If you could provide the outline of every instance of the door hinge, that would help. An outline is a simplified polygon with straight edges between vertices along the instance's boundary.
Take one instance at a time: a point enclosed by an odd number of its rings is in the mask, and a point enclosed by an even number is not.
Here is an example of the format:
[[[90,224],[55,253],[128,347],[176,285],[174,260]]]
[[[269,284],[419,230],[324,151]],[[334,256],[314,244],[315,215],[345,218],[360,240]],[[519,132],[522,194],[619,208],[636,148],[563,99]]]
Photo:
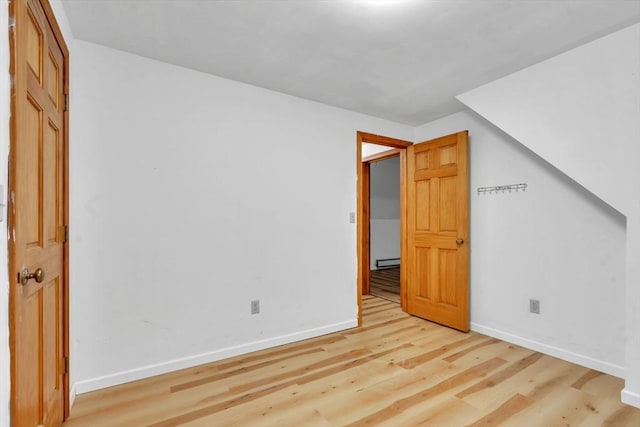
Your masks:
[[[68,242],[69,234],[69,227],[66,225],[65,225],[60,228],[62,228],[61,232],[62,236],[62,243],[66,243]]]
[[[66,356],[65,355],[62,359],[62,367],[63,375],[65,375],[69,373],[69,358]]]
[[[65,112],[69,111],[69,94],[65,94],[64,97],[64,110]]]
[[[9,31],[14,32],[15,30],[16,23],[15,21],[15,17],[9,17],[8,19],[8,23]]]

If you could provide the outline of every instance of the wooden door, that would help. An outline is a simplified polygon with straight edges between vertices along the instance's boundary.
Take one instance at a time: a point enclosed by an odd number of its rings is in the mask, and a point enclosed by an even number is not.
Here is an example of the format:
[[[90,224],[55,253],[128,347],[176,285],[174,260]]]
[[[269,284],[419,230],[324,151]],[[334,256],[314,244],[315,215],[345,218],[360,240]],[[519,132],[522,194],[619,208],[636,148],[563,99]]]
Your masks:
[[[12,383],[12,418],[14,427],[60,426],[64,417],[66,372],[64,356],[66,352],[65,290],[66,190],[66,134],[67,130],[66,100],[67,51],[48,3],[43,0],[15,0],[10,3],[10,13],[15,19],[15,26],[11,34],[13,91],[12,102],[9,190],[10,310],[10,332]]]
[[[468,308],[468,191],[467,136],[469,132],[465,131],[411,146],[407,150],[407,239],[408,252],[407,281],[407,311],[412,314],[465,332],[469,330]]]

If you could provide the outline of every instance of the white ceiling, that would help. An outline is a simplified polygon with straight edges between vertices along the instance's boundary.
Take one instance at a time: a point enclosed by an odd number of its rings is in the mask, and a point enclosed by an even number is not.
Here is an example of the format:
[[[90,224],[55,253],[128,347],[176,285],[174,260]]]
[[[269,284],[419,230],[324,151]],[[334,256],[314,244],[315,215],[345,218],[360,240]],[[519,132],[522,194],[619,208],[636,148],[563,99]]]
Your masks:
[[[640,21],[640,0],[323,0],[127,0],[62,0],[76,38],[273,90],[407,124],[418,125],[463,109],[453,96]]]

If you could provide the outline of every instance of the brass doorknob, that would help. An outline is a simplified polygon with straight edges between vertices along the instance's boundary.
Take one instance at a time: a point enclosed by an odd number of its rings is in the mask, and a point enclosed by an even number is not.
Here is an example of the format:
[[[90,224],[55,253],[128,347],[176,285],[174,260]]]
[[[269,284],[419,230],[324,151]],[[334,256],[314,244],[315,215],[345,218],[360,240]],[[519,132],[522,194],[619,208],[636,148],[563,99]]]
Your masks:
[[[31,274],[25,266],[20,272],[20,276],[19,278],[20,282],[23,286],[27,284],[30,279],[35,279],[37,283],[42,283],[45,277],[45,273],[42,268],[38,268]]]
[[[461,238],[457,238],[456,240],[456,244],[458,245],[462,245],[464,243],[464,239]]]

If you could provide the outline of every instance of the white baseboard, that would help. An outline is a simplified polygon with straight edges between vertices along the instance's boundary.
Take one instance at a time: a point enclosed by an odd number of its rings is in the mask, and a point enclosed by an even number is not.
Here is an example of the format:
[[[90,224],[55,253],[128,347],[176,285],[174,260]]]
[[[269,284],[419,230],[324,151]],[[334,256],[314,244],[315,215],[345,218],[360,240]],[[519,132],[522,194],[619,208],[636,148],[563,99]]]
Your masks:
[[[76,397],[77,392],[76,385],[74,382],[71,386],[69,394],[69,407],[70,409],[73,405]]]
[[[625,388],[625,389],[622,390],[621,395],[621,399],[623,403],[639,408],[640,408],[640,394],[630,391]]]
[[[473,323],[470,324],[473,331],[499,339],[567,361],[592,369],[621,378],[625,378],[625,371],[624,367],[599,360],[593,358],[568,351],[563,349],[506,332]]]
[[[75,399],[75,393],[80,394],[162,374],[199,365],[204,364],[239,355],[320,336],[356,327],[358,323],[356,319],[303,331],[249,343],[167,361],[107,375],[90,379],[75,382],[72,387],[73,397]]]

